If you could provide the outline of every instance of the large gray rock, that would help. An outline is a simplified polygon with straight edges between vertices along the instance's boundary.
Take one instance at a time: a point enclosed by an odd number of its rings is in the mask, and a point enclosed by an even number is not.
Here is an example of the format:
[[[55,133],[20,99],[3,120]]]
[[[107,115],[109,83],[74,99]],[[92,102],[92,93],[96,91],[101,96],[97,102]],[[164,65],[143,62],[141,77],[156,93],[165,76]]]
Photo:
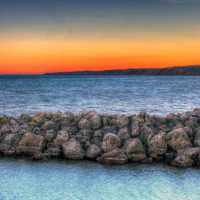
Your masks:
[[[176,158],[173,160],[171,164],[178,167],[190,167],[195,164],[195,161],[198,161],[198,158],[200,154],[200,147],[188,147],[190,148],[180,149],[178,150]]]
[[[84,152],[81,146],[80,142],[74,139],[70,139],[70,140],[63,144],[62,146],[64,157],[67,159],[75,160],[79,160],[84,158]]]
[[[45,130],[56,130],[58,127],[56,123],[50,120],[47,121],[46,120],[42,126],[42,129]]]
[[[90,129],[91,127],[90,125],[90,121],[88,120],[89,119],[83,118],[79,121],[78,126],[80,129]]]
[[[143,161],[146,158],[145,149],[142,143],[138,138],[133,138],[135,139],[130,139],[125,146],[125,150],[129,160],[135,162]]]
[[[178,151],[180,149],[187,148],[192,146],[192,144],[189,137],[186,132],[184,128],[178,128],[171,131],[171,132],[167,134],[167,142],[170,148],[172,148],[174,151]]]
[[[125,141],[129,139],[130,137],[130,136],[129,132],[128,127],[124,127],[124,128],[119,129],[118,134],[117,134],[121,140],[122,141],[124,142]]]
[[[126,155],[122,150],[123,149],[115,148],[117,149],[113,149],[113,150],[103,154],[102,156],[98,158],[98,161],[105,164],[124,164],[128,162],[128,159]]]
[[[53,142],[54,145],[57,146],[61,146],[68,141],[70,137],[68,132],[64,130],[60,130],[62,131],[59,131],[56,137]]]
[[[77,133],[76,134],[76,139],[82,143],[86,144],[89,143],[92,135],[92,131],[89,129],[82,129]]]
[[[100,147],[94,144],[91,144],[88,148],[86,152],[86,157],[90,159],[95,159],[101,154],[101,150]]]
[[[93,137],[91,139],[92,143],[97,144],[95,145],[101,146],[101,144],[103,137],[104,134],[103,134],[102,130],[99,129],[99,130],[94,131]]]
[[[37,135],[30,133],[26,133],[22,138],[19,143],[16,149],[17,153],[19,154],[23,154],[32,156],[36,156],[37,157],[42,154],[42,153],[44,146],[44,137],[39,135]]]
[[[4,139],[1,141],[0,146],[0,153],[4,154],[5,155],[13,155],[15,154],[16,146],[20,140],[22,136],[21,134],[12,134],[14,133],[5,135]]]
[[[102,146],[102,148],[104,152],[108,152],[114,150],[116,148],[120,147],[121,143],[120,138],[116,135],[112,133],[109,133],[105,135],[103,139]]]
[[[129,122],[129,118],[125,115],[119,115],[118,117],[117,115],[116,122],[117,126],[120,128],[122,128],[128,126]]]
[[[52,141],[51,142],[47,140],[48,142],[47,149],[45,153],[45,156],[48,157],[57,157],[61,156],[62,149],[62,145],[68,141],[70,137],[68,132],[64,130],[60,130],[56,136],[56,138]],[[46,137],[45,139],[47,139]]]
[[[178,155],[171,163],[171,165],[178,167],[185,167],[183,168],[187,167],[191,167],[194,163],[194,162],[189,156],[185,155]]]
[[[155,135],[149,140],[148,145],[148,152],[150,156],[151,157],[155,159],[160,159],[160,156],[163,156],[167,151],[167,144],[166,137],[165,133],[160,133]]]
[[[101,116],[100,116],[96,114],[92,116],[89,120],[90,120],[90,124],[91,128],[95,130],[101,128],[102,124],[102,121]]]

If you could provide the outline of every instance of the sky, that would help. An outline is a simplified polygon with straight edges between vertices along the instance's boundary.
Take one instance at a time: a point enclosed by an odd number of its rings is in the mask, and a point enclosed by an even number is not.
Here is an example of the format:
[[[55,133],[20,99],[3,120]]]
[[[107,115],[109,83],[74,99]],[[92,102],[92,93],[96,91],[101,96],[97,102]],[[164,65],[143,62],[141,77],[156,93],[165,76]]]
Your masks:
[[[200,50],[200,0],[97,0],[0,0],[0,73],[4,74],[15,73],[38,73],[72,71],[116,69],[160,67],[188,65],[200,64],[200,58],[199,54]]]

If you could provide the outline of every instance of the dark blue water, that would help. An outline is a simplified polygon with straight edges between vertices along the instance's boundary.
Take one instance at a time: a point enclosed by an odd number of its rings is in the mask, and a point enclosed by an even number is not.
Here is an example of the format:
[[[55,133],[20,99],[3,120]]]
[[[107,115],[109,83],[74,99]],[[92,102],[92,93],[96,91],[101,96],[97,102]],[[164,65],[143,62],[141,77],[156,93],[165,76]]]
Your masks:
[[[61,162],[55,161],[38,163],[21,160],[12,160],[0,159],[0,199],[3,200],[199,200],[200,194],[200,174],[198,169],[177,169],[159,165],[143,165],[107,166],[103,166],[99,164],[87,162],[73,163]]]
[[[0,76],[0,114],[17,115],[24,112],[29,113],[44,111],[71,111],[75,112],[93,110],[103,113],[107,112],[114,113],[133,113],[142,111],[146,111],[150,113],[163,114],[171,112],[181,112],[190,110],[196,107],[200,107],[200,77],[180,77],[136,76],[85,76]]]

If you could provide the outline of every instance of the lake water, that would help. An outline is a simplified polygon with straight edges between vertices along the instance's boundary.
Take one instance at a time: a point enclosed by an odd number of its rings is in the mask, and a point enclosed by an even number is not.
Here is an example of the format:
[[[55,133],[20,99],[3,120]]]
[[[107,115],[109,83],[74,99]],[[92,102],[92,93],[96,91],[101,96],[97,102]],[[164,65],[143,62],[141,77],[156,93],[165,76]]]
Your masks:
[[[0,114],[17,115],[25,112],[30,113],[45,111],[70,111],[75,112],[93,110],[103,113],[109,112],[112,113],[136,113],[141,111],[145,111],[156,114],[164,114],[172,112],[181,112],[190,110],[196,107],[200,107],[200,77],[184,76],[179,77],[137,76],[92,76],[81,75],[77,76],[0,76]]]
[[[65,162],[61,161],[35,162],[20,160],[14,160],[0,159],[0,199],[3,200],[124,200],[195,200],[199,200],[200,194],[200,174],[198,169],[177,169],[161,165],[136,165],[112,166],[104,166],[96,163],[88,162]]]

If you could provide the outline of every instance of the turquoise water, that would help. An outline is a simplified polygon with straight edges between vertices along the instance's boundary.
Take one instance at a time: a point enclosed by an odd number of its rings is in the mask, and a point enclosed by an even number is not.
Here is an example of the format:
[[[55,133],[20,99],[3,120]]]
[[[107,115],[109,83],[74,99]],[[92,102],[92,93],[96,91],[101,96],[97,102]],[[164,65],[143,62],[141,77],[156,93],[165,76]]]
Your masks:
[[[0,76],[0,114],[17,115],[25,112],[30,113],[45,111],[70,111],[74,112],[94,110],[103,113],[107,112],[112,113],[134,113],[142,111],[146,111],[150,113],[163,114],[171,112],[184,112],[200,106],[200,78],[191,76],[171,77],[147,76],[80,76],[66,76]]]
[[[114,166],[103,166],[99,164],[90,162],[66,162],[60,161],[38,162],[34,162],[22,160],[14,160],[0,159],[0,200],[124,200],[199,200],[200,194],[200,171],[197,169],[177,169],[161,165],[136,165]]]

